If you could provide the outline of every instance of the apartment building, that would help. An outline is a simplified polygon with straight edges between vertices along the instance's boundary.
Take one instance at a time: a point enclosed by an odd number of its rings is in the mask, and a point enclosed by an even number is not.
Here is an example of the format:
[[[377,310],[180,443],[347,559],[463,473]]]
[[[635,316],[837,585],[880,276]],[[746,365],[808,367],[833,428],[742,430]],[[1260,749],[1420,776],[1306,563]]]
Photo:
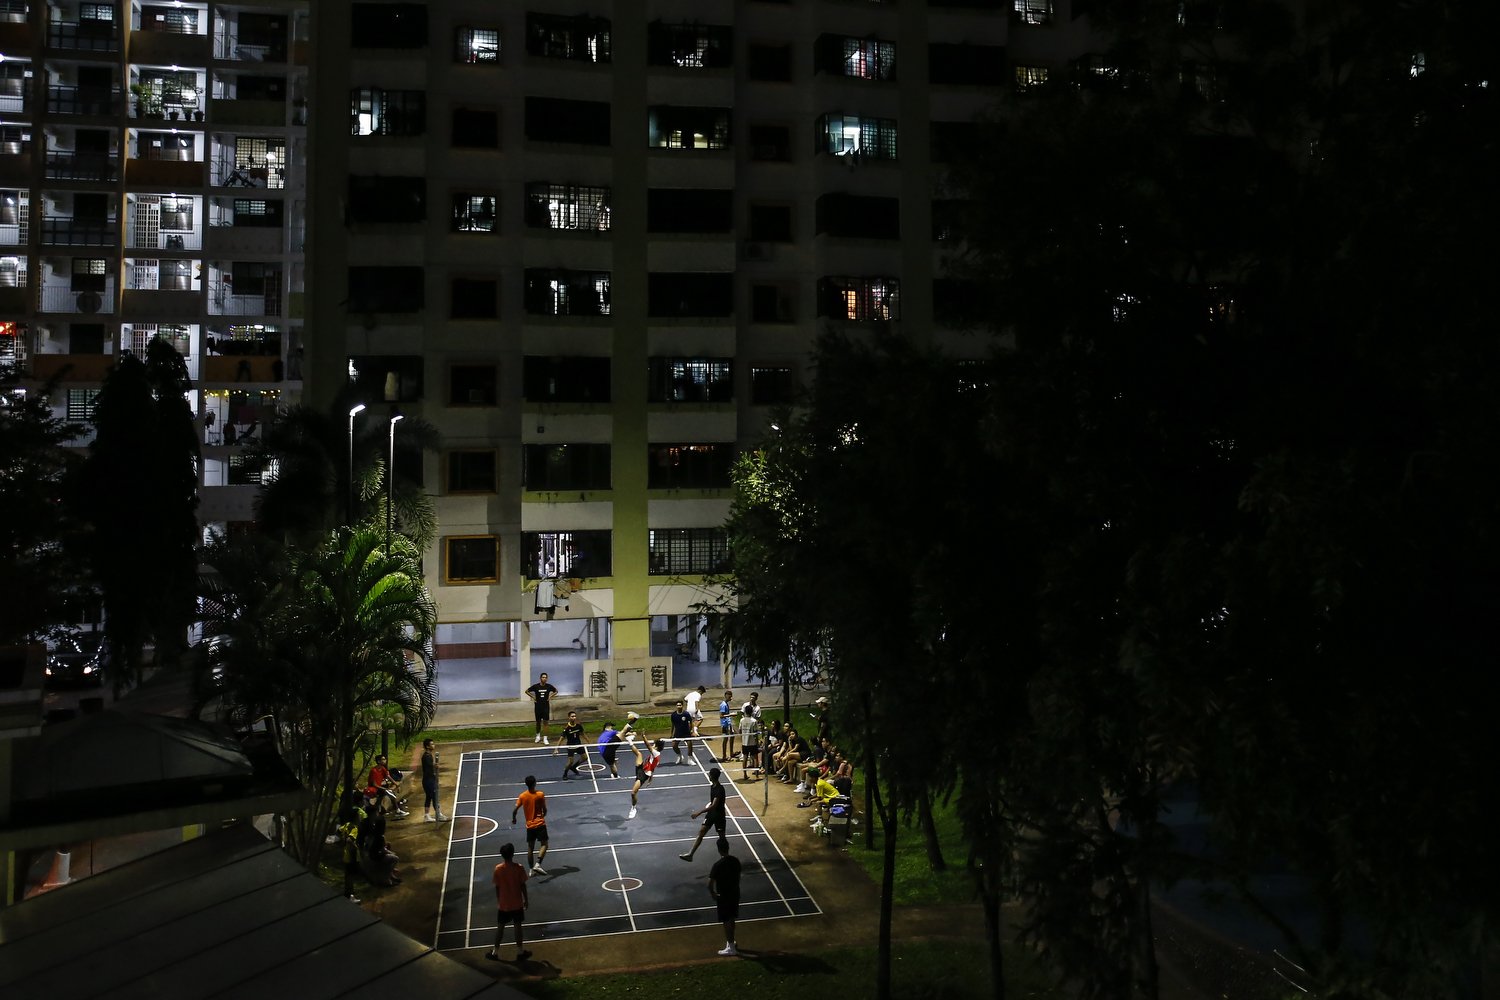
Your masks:
[[[122,351],[141,353],[154,337],[167,338],[188,361],[204,445],[201,516],[207,528],[251,520],[256,484],[239,459],[239,448],[300,394],[306,200],[306,147],[310,6],[306,0],[265,0],[249,3],[0,0],[0,352],[39,382],[60,375],[59,411],[86,420],[105,373]]]
[[[672,654],[712,659],[694,609],[716,596],[708,579],[724,558],[731,462],[806,379],[809,350],[821,329],[898,330],[977,355],[986,348],[950,318],[941,262],[951,205],[935,196],[946,156],[1003,87],[1035,84],[1077,47],[1082,24],[1048,0],[959,0],[919,3],[842,0],[644,0],[605,2],[319,2],[317,11],[312,172],[314,188],[308,357],[309,391],[325,399],[348,378],[366,388],[366,420],[418,414],[443,431],[443,451],[419,473],[438,505],[441,533],[425,562],[443,625],[440,653],[525,654],[532,643],[572,644],[597,665],[630,664],[661,689]]]

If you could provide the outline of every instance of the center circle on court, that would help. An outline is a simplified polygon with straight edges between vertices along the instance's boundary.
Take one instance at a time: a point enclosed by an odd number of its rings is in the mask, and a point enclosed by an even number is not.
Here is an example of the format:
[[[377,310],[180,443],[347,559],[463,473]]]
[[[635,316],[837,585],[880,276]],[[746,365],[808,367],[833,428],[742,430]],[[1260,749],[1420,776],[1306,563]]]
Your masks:
[[[605,770],[605,764],[589,762],[580,765],[574,770],[585,771],[601,771]]]
[[[611,892],[627,892],[641,887],[643,883],[639,878],[627,876],[608,879],[602,883],[602,888]]]
[[[477,839],[495,831],[499,825],[498,821],[487,817],[455,817],[453,821],[453,830],[450,838],[455,841],[466,839]]]

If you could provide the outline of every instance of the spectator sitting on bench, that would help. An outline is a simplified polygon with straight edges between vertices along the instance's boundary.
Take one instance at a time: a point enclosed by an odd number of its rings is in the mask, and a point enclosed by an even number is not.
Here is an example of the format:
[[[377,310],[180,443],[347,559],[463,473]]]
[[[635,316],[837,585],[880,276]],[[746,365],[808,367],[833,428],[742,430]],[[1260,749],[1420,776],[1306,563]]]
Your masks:
[[[817,811],[811,825],[816,826],[825,825],[829,819],[831,803],[836,799],[841,798],[840,794],[836,788],[826,776],[822,776],[818,780],[814,790],[815,799],[811,802],[799,803],[799,807],[816,803]]]
[[[815,741],[807,756],[793,769],[798,781],[795,791],[799,794],[810,794],[818,775],[827,766],[831,749],[830,741],[825,737]]]
[[[801,738],[793,727],[788,727],[786,739],[782,750],[775,759],[775,771],[780,781],[788,784],[795,776],[795,766],[808,752],[809,748],[805,739]]]
[[[368,786],[377,790],[376,808],[383,803],[388,805],[388,810],[398,819],[408,816],[404,801],[395,793],[400,784],[400,778],[389,770],[386,755],[377,755],[369,776]]]

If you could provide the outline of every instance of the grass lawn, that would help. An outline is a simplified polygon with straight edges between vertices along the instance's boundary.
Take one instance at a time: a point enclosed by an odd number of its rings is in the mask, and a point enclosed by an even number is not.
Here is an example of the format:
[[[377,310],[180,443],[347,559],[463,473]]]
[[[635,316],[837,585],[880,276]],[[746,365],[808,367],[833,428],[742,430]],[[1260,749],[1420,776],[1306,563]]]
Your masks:
[[[811,949],[805,954],[776,954],[758,958],[727,959],[671,970],[564,978],[514,984],[517,989],[529,996],[546,1000],[592,1000],[599,997],[694,996],[727,997],[786,994],[788,987],[800,996],[861,997],[872,994],[876,950],[872,947]],[[892,964],[893,996],[908,1000],[975,1000],[989,996],[988,956],[984,948],[972,944],[941,941],[897,942]],[[1014,998],[1047,998],[1064,996],[1051,990],[1048,981],[1025,952],[1015,948],[1006,950],[1007,996]]]

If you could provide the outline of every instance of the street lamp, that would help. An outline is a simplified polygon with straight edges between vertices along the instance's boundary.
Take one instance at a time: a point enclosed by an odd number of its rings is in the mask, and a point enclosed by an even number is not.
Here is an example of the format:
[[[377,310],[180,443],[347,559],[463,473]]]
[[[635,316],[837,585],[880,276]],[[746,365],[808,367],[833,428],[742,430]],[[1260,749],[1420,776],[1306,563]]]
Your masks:
[[[393,524],[394,468],[394,437],[396,424],[405,417],[398,413],[390,416],[389,421],[389,445],[388,460],[385,474],[387,490],[386,533],[386,549],[388,555],[390,544]]]
[[[356,416],[367,407],[361,403],[350,409],[348,413],[348,486],[346,502],[346,521],[351,527],[354,519],[355,493],[354,470],[354,421]]]

